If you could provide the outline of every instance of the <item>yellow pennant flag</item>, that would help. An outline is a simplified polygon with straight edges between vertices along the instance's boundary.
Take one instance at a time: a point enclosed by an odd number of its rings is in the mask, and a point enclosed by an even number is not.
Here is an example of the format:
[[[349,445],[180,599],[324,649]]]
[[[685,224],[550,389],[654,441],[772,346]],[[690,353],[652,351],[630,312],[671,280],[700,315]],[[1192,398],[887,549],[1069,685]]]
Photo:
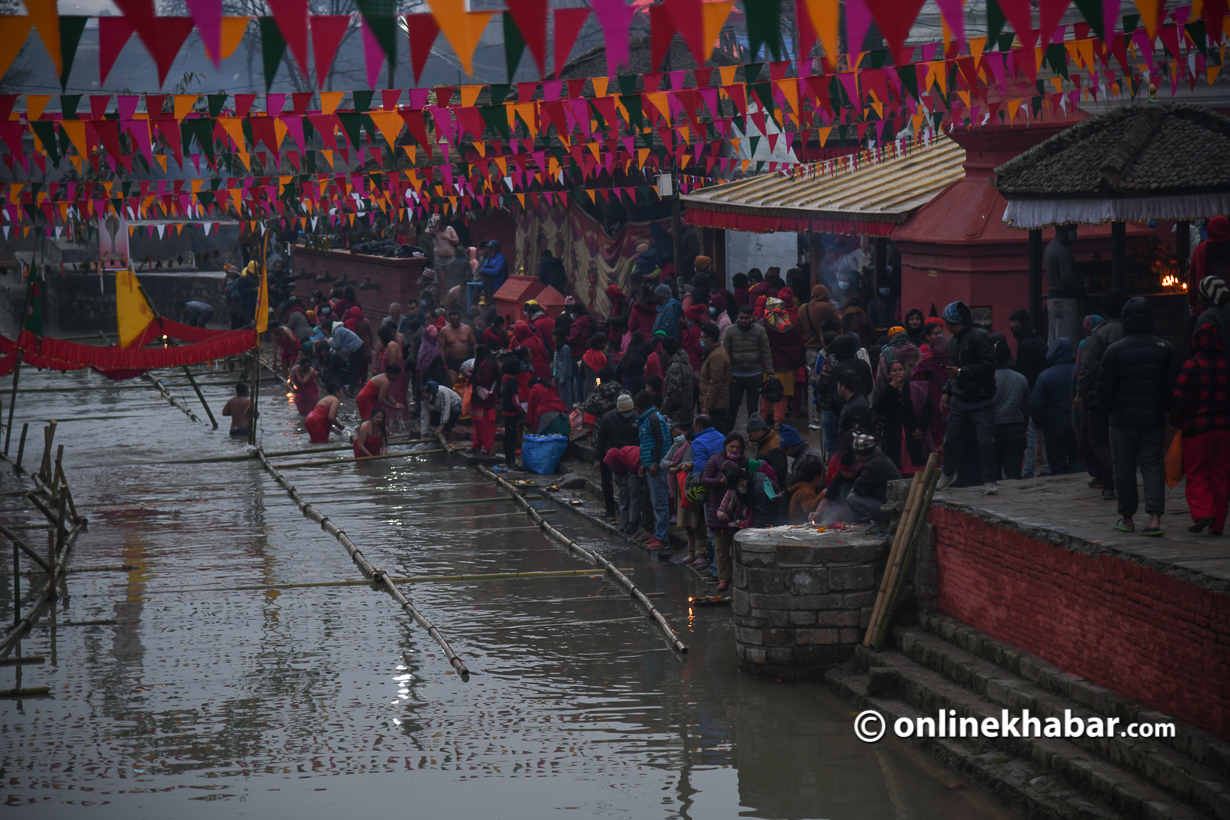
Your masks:
[[[269,312],[269,298],[267,276],[267,270],[262,266],[258,300],[255,317],[255,328],[258,333],[263,333],[268,330]]]
[[[133,344],[141,335],[154,317],[153,311],[146,300],[136,273],[130,269],[116,272],[117,325],[120,347],[127,347]]]

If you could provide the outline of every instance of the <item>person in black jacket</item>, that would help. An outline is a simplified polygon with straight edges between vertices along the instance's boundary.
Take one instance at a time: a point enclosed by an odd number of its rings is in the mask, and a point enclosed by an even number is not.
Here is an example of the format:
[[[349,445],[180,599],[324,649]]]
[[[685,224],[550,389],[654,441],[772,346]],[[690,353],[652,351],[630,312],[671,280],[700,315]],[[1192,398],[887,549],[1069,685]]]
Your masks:
[[[605,517],[615,519],[618,515],[618,510],[615,505],[613,474],[604,461],[608,450],[640,445],[633,398],[627,394],[620,394],[616,401],[616,407],[603,415],[595,431],[594,448],[596,461],[595,467],[600,471],[605,505]]]
[[[1169,343],[1153,335],[1152,305],[1144,297],[1135,297],[1128,301],[1121,312],[1124,337],[1107,347],[1099,365],[1097,387],[1099,400],[1109,413],[1111,451],[1118,510],[1121,517],[1113,527],[1122,532],[1135,532],[1133,517],[1138,507],[1136,472],[1138,463],[1142,474],[1146,513],[1150,517],[1141,535],[1161,536],[1160,517],[1165,512],[1164,437],[1167,411],[1180,364],[1176,351]]]
[[[937,485],[938,490],[944,490],[955,481],[963,444],[971,435],[975,436],[986,494],[998,494],[994,437],[995,429],[994,418],[996,389],[994,344],[985,330],[972,324],[972,316],[969,306],[957,300],[945,307],[942,317],[952,337],[948,343],[948,353],[951,363],[946,369],[950,377],[943,389],[940,409],[948,411],[947,430],[943,451],[942,475]]]
[[[1024,375],[1032,393],[1038,377],[1047,367],[1048,346],[1046,341],[1034,330],[1029,312],[1023,309],[1018,309],[1009,316],[1009,326],[1017,342],[1016,370]],[[1046,455],[1043,431],[1039,430],[1031,418],[1026,428],[1026,442],[1023,474],[1023,478],[1033,478],[1037,465],[1037,455],[1039,442],[1043,444],[1043,474],[1049,474],[1049,464]]]
[[[566,294],[566,275],[563,261],[552,254],[550,250],[544,249],[539,263],[537,267],[537,276],[543,284],[554,288],[562,294]]]

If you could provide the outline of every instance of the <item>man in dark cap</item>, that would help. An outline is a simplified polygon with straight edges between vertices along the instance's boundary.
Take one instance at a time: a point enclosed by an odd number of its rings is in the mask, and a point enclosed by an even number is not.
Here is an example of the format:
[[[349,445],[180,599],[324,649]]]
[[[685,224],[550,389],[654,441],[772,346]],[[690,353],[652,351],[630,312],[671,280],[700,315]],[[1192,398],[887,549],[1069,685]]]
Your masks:
[[[998,494],[994,438],[995,430],[994,418],[996,387],[994,346],[987,331],[973,324],[970,308],[964,302],[956,301],[945,307],[942,317],[947,329],[952,336],[948,343],[948,352],[951,363],[946,369],[950,378],[943,388],[940,408],[948,412],[948,428],[944,443],[942,473],[936,489],[945,490],[955,481],[963,446],[971,439],[975,440],[986,494]]]
[[[485,284],[486,296],[489,302],[508,278],[508,268],[506,259],[500,250],[500,243],[495,240],[490,240],[482,246],[485,250],[484,261],[479,270]]]

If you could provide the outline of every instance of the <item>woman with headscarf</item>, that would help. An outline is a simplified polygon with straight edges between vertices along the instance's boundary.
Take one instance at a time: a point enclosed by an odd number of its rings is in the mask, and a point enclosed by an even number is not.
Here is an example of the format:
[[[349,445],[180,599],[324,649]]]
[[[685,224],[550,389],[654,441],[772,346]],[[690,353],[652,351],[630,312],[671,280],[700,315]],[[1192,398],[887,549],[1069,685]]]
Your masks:
[[[778,293],[776,298],[782,302],[785,310],[790,317],[791,321],[797,325],[798,319],[798,309],[796,302],[794,291],[788,287],[784,287]]]
[[[924,342],[925,320],[923,313],[916,308],[908,311],[905,318],[905,331],[911,343],[920,348]]]
[[[605,290],[608,301],[608,319],[619,317],[628,318],[631,310],[631,305],[629,297],[616,285],[609,285]]]
[[[530,363],[536,378],[548,380],[552,379],[552,361],[543,342],[526,322],[517,322],[513,328],[513,344],[526,349],[530,352]]]
[[[922,352],[910,342],[908,335],[899,328],[895,328],[898,332],[891,335],[889,343],[882,348],[876,370],[872,396],[872,402],[876,400],[889,383],[888,369],[894,361],[901,361],[907,373],[911,373],[922,356]]]
[[[795,395],[796,369],[805,366],[805,353],[801,335],[796,324],[780,299],[768,299],[764,325],[769,341],[775,375],[782,385],[783,391],[781,414],[782,420],[788,412]],[[773,415],[778,416],[776,407]],[[800,407],[795,407],[796,414]]]
[[[416,363],[416,376],[418,384],[424,385],[429,381],[444,382],[445,370],[441,351],[437,340],[439,331],[435,326],[430,324],[425,327],[420,341]]]
[[[1083,403],[1073,402],[1072,423],[1076,436],[1078,454],[1091,477],[1090,486],[1097,488],[1104,486],[1104,481],[1098,481],[1099,473],[1109,472],[1111,465],[1101,465],[1090,443],[1088,409]],[[1077,395],[1077,381],[1079,376],[1083,355],[1090,337],[1095,330],[1105,323],[1105,319],[1097,314],[1086,316],[1082,323],[1082,338],[1076,350],[1074,367],[1071,380],[1072,396]]]
[[[499,403],[499,387],[500,373],[490,348],[485,345],[477,345],[471,376],[472,384],[471,407],[470,413],[473,431],[471,449],[485,455],[493,455],[494,445],[496,410]]]
[[[925,381],[928,385],[931,398],[939,412],[932,413],[931,431],[933,440],[937,443],[937,449],[942,447],[947,428],[943,410],[939,408],[944,385],[949,377],[946,367],[951,363],[947,353],[947,343],[942,334],[942,319],[939,326],[929,321],[926,325],[924,352],[912,372],[911,381]]]
[[[890,345],[884,351],[893,353],[881,357],[886,383],[878,391],[872,407],[875,428],[881,440],[881,449],[897,467],[903,476],[911,475],[924,469],[929,455],[936,451],[930,429],[932,417],[937,414],[938,406],[931,401],[928,383],[910,380],[911,365],[907,365],[905,357],[897,357],[903,346],[894,348]],[[902,332],[900,336],[913,351],[918,352]]]

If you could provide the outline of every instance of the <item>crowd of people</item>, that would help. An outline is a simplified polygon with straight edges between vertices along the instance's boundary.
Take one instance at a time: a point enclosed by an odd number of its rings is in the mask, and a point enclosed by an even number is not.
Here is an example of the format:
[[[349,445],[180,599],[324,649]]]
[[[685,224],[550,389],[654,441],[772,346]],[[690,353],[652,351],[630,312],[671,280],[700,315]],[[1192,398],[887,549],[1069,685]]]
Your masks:
[[[1230,312],[1224,280],[1209,275],[1200,282],[1192,358],[1184,364],[1173,346],[1153,335],[1150,301],[1111,290],[1102,298],[1102,313],[1075,321],[1051,314],[1045,340],[1024,309],[1009,316],[1015,343],[976,324],[970,308],[958,300],[930,318],[917,309],[901,313],[900,299],[843,282],[837,297],[805,268],[736,273],[728,290],[705,256],[697,256],[688,282],[659,267],[633,273],[626,286],[608,286],[603,316],[570,297],[555,317],[532,299],[511,322],[490,305],[470,313],[431,301],[391,307],[378,326],[366,320],[352,288],[314,296],[310,307],[288,297],[275,332],[311,440],[324,442],[338,425],[339,396],[354,396],[362,425],[354,443],[356,456],[384,453],[391,429],[406,430],[417,413],[421,439],[460,435],[457,424],[468,417],[472,450],[494,456],[500,422],[505,464],[514,470],[524,435],[591,434],[608,518],[652,548],[665,547],[672,521],[688,533],[689,561],[729,584],[732,535],[740,528],[792,523],[863,523],[882,533],[888,482],[922,471],[933,453],[941,460],[940,488],[975,485],[994,495],[1001,481],[1085,470],[1104,498],[1118,502],[1117,530],[1137,531],[1137,470],[1144,476],[1144,535],[1159,535],[1164,511],[1166,424],[1179,428],[1193,531],[1224,529],[1230,458],[1226,357]]]

